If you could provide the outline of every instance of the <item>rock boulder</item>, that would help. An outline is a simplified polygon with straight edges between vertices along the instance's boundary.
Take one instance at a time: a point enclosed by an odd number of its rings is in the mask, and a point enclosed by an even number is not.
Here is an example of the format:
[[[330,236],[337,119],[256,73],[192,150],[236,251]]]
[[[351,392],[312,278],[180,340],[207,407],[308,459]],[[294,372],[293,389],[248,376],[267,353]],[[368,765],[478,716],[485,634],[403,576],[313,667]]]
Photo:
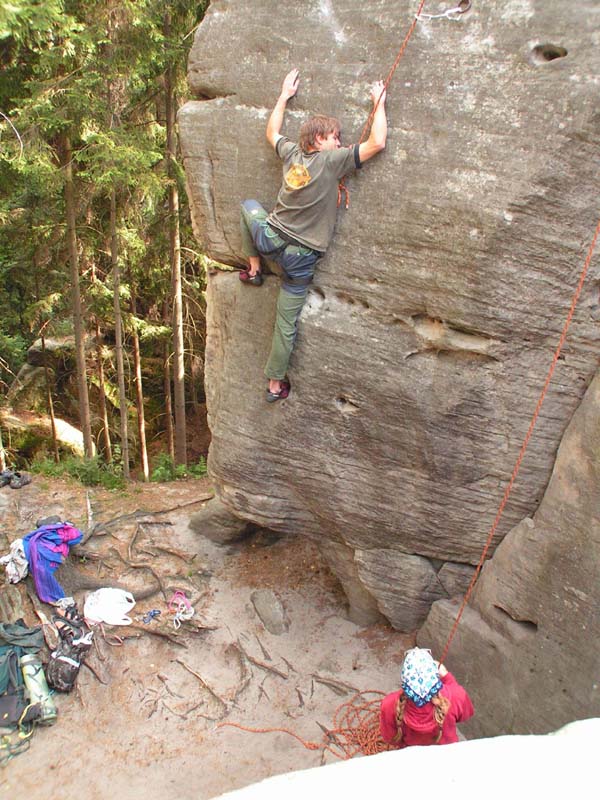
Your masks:
[[[209,279],[206,360],[208,416],[212,437],[208,468],[221,501],[237,517],[274,530],[310,536],[320,543],[364,619],[383,613],[398,629],[411,630],[422,623],[432,602],[461,591],[480,552],[536,403],[597,221],[597,158],[600,130],[597,96],[600,62],[595,4],[589,0],[574,5],[552,0],[488,0],[457,19],[420,19],[390,87],[388,148],[349,181],[350,208],[340,211],[335,241],[320,266],[302,318],[290,372],[292,395],[273,406],[265,404],[263,368],[269,350],[278,280],[272,275],[259,290],[241,285],[235,273],[220,272]],[[180,110],[179,123],[195,231],[210,256],[227,264],[240,265],[239,201],[253,196],[270,208],[281,180],[279,162],[264,138],[265,126],[285,73],[294,65],[301,70],[301,88],[286,114],[284,132],[296,138],[301,122],[314,110],[340,117],[345,142],[357,141],[369,111],[368,86],[388,73],[418,5],[346,0],[213,0],[197,33],[189,64],[189,81],[194,98]],[[494,545],[524,518],[533,515],[548,483],[560,439],[596,369],[600,343],[597,265],[592,264],[559,366]],[[445,6],[428,2],[426,10],[435,14]]]
[[[571,720],[600,715],[600,592],[598,581],[600,568],[600,372],[592,383],[562,440],[549,486],[535,515],[520,522],[502,541],[491,560],[484,567],[451,646],[447,662],[472,694],[478,714],[468,723],[468,735],[479,736],[500,733],[544,733]],[[418,637],[418,643],[440,653],[457,612],[457,605],[446,601],[436,603]]]

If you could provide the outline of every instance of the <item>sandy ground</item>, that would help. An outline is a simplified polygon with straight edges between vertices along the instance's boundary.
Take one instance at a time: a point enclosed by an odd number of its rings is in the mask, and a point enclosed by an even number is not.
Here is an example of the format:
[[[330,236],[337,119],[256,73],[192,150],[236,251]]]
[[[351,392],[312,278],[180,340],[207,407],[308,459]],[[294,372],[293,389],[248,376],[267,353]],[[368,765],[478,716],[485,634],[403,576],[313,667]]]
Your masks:
[[[320,724],[330,728],[335,710],[358,690],[395,690],[401,657],[413,640],[381,625],[361,629],[347,619],[343,592],[311,542],[300,538],[277,539],[263,532],[235,546],[220,547],[189,530],[187,520],[211,491],[207,479],[131,488],[127,493],[86,490],[72,482],[38,479],[22,490],[0,490],[0,548],[4,553],[7,542],[32,530],[39,517],[57,513],[86,531],[91,523],[108,522],[136,510],[147,512],[106,527],[86,543],[87,559],[75,559],[57,574],[66,589],[92,581],[108,586],[120,582],[137,594],[160,580],[166,596],[179,587],[192,599],[197,615],[176,632],[161,591],[137,603],[132,627],[106,628],[106,639],[99,631],[89,661],[96,674],[82,667],[75,692],[55,696],[60,713],[55,726],[36,729],[28,751],[11,760],[0,772],[0,794],[13,797],[101,800],[117,797],[129,800],[146,794],[166,800],[202,800],[279,773],[335,761],[331,755],[305,749],[296,739],[283,733],[250,733],[219,725],[225,721],[258,728],[286,728],[307,741],[322,741]],[[278,636],[267,632],[249,597],[257,588],[275,589],[289,619],[289,629]],[[23,583],[19,585],[28,624],[37,622]],[[153,607],[162,610],[160,619],[144,626],[140,616]],[[81,609],[85,590],[73,590]],[[113,634],[128,637],[119,645]]]

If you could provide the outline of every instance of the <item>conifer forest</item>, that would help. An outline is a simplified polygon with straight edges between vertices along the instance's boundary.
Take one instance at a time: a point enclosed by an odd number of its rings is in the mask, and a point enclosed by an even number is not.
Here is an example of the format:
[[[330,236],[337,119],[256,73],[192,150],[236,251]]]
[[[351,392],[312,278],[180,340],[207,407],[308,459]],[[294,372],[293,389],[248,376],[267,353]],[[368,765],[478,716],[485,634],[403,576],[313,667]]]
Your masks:
[[[74,472],[111,480],[148,479],[158,471],[184,473],[204,468],[202,445],[191,441],[191,421],[203,418],[204,296],[206,261],[193,239],[178,144],[176,111],[185,99],[186,56],[209,0],[160,3],[155,0],[1,0],[0,15],[0,468],[48,471],[68,462]],[[77,432],[78,443],[70,443],[64,427]]]

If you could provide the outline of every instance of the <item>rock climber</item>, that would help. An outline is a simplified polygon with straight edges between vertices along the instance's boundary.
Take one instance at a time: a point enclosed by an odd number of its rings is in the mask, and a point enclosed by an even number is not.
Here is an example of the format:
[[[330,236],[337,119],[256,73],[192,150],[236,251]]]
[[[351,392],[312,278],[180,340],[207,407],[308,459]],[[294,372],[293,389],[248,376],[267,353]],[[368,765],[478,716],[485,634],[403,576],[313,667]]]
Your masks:
[[[388,743],[399,748],[415,745],[450,744],[458,741],[456,725],[469,719],[475,711],[466,691],[446,668],[434,660],[429,650],[414,647],[406,653],[401,670],[401,689],[386,696],[381,703],[380,716],[380,730],[382,738]]]
[[[273,402],[288,396],[289,390],[286,374],[296,335],[297,324],[317,262],[324,255],[332,236],[336,219],[339,180],[384,149],[387,135],[385,104],[386,95],[383,82],[378,81],[371,87],[370,94],[375,109],[370,134],[365,142],[342,148],[340,124],[336,118],[319,115],[310,117],[301,127],[298,144],[280,134],[287,103],[296,94],[299,83],[299,69],[292,69],[284,79],[280,95],[267,123],[266,137],[283,163],[283,181],[275,207],[269,215],[255,199],[242,202],[241,223],[243,252],[248,259],[248,267],[239,274],[245,285],[260,286],[262,282],[260,255],[265,256],[279,264],[283,271],[282,285],[278,296],[276,318],[270,355],[265,370],[268,379],[267,402]]]

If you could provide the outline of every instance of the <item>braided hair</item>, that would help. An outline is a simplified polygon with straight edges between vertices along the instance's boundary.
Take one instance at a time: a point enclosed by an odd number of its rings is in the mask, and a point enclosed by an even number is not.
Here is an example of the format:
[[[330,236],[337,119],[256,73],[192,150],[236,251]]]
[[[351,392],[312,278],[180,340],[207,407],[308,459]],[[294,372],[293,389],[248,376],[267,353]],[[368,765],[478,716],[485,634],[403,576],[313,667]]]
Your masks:
[[[432,744],[438,744],[441,739],[444,721],[451,704],[449,699],[445,697],[438,692],[430,701],[433,707],[434,719],[438,726],[438,731],[431,743]],[[395,715],[395,719],[397,727],[397,732],[394,738],[394,743],[399,745],[402,741],[403,733],[402,726],[406,705],[408,698],[403,691],[399,697],[396,706]]]

